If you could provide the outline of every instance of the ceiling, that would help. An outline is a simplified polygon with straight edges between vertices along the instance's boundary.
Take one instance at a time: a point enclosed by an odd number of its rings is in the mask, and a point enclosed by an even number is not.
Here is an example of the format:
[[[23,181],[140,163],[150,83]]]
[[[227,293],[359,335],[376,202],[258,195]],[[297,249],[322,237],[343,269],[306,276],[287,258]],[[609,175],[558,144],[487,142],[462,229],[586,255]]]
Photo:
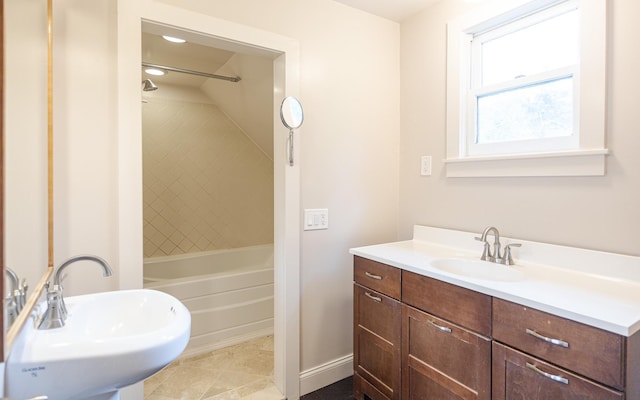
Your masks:
[[[160,37],[160,31],[156,32],[152,29],[143,29],[142,40],[142,58],[144,62],[182,68],[215,74],[218,69],[225,64],[234,53],[230,51],[209,46],[189,40],[183,44],[178,44],[167,42]],[[421,11],[440,0],[334,0],[340,3],[384,18],[399,22]],[[207,78],[174,72],[170,72],[160,77],[149,76],[142,71],[142,79],[150,78],[157,84],[169,84],[198,87],[204,83]]]
[[[188,41],[182,44],[172,43],[164,40],[161,36],[146,32],[142,32],[142,62],[156,64],[214,74],[221,67],[233,56],[233,52],[202,45]],[[166,83],[176,85],[198,87],[208,78],[170,71],[164,76],[151,76],[144,73],[144,68],[142,68],[142,79],[150,78],[156,84]]]
[[[335,1],[372,14],[395,21],[400,22],[408,17],[421,11],[440,0],[333,0]]]

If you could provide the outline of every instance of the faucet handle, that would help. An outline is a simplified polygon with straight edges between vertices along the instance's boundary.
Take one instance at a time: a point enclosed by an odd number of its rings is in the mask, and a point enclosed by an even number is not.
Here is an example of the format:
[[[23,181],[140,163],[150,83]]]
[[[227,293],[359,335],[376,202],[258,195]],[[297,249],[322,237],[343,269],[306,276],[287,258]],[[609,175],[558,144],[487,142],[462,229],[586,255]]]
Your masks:
[[[496,261],[490,249],[490,244],[484,239],[480,237],[474,237],[475,240],[483,242],[483,251],[482,255],[480,259],[483,261],[488,261],[492,262]]]
[[[503,260],[502,258],[502,263],[506,265],[513,265],[514,263],[511,252],[511,247],[520,247],[523,245],[520,243],[512,243],[505,245],[505,250]]]

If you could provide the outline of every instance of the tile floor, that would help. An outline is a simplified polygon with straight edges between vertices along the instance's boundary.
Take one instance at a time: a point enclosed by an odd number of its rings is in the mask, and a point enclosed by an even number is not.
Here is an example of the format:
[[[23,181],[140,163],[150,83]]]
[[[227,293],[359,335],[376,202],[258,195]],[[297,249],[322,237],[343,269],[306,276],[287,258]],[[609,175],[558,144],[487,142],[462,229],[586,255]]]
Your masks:
[[[146,380],[144,386],[144,400],[281,400],[283,397],[276,388],[273,382],[273,336],[267,336],[186,359],[179,359],[157,374]]]
[[[213,351],[205,354],[184,359],[179,359],[157,374],[146,380],[144,384],[144,400],[282,400],[283,398],[273,383],[273,336],[266,336],[243,343]],[[300,400],[352,400],[353,377],[348,377],[331,385],[303,396]]]

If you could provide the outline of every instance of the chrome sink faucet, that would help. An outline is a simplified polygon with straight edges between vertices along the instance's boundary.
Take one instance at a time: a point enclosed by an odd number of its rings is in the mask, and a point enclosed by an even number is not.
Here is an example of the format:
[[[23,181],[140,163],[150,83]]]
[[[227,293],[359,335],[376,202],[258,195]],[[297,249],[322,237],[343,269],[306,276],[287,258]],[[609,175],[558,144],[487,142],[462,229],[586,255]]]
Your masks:
[[[513,247],[521,247],[521,243],[510,243],[505,246],[504,257],[501,253],[501,248],[499,232],[495,227],[491,226],[484,229],[481,237],[475,237],[475,239],[484,243],[483,254],[482,252],[481,260],[508,265],[513,265],[514,263],[512,256],[511,249]],[[487,240],[487,235],[492,234],[494,235],[493,253],[491,250],[489,242]]]
[[[5,306],[8,326],[10,326],[15,320],[24,307],[26,300],[28,286],[25,279],[20,280],[14,270],[8,267],[5,267],[5,274],[7,275],[9,284],[9,292],[5,300]]]
[[[499,263],[502,261],[500,245],[500,238],[498,229],[492,226],[489,227],[485,228],[481,236],[482,237],[476,237],[475,239],[483,242],[484,244],[483,255],[482,253],[481,260]],[[491,251],[489,242],[487,241],[487,237],[491,232],[494,237],[494,241],[493,252]]]
[[[113,274],[112,270],[108,263],[103,259],[99,257],[90,255],[80,255],[72,257],[65,261],[57,267],[54,273],[52,288],[48,281],[45,286],[47,289],[47,309],[43,315],[38,325],[38,329],[53,329],[63,327],[67,316],[67,310],[64,301],[62,283],[62,274],[67,267],[72,264],[79,261],[92,261],[97,263],[103,268],[103,276],[107,277]]]

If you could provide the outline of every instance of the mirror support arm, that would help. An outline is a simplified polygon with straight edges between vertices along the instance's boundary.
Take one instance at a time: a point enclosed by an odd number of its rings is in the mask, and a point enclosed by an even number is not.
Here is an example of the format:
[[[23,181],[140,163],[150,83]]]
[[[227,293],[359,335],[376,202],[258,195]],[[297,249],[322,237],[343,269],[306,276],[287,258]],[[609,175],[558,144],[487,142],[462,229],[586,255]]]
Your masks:
[[[294,134],[293,129],[289,129],[289,165],[292,166],[294,165],[294,158],[293,154],[294,150]]]

